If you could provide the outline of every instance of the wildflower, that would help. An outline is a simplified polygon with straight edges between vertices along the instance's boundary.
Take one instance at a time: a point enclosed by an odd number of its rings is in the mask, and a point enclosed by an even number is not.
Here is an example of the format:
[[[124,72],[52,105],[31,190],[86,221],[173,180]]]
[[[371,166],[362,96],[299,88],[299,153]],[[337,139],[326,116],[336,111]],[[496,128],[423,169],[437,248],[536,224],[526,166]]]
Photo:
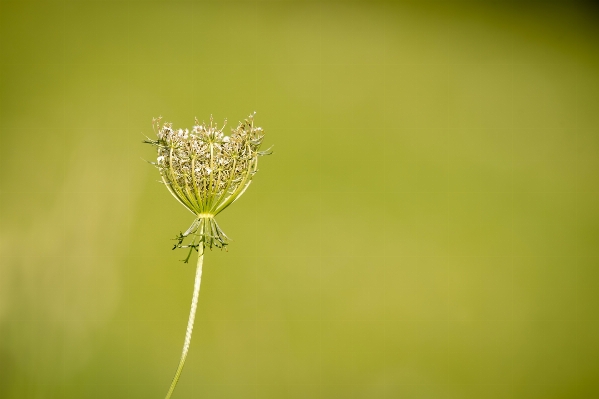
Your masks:
[[[211,117],[209,126],[196,120],[191,130],[187,129],[174,130],[171,123],[161,124],[161,118],[155,118],[152,122],[157,138],[144,141],[157,147],[157,162],[153,163],[159,171],[163,182],[171,194],[187,209],[194,214],[195,218],[190,227],[175,238],[177,242],[173,248],[190,248],[184,262],[188,262],[194,250],[198,252],[198,262],[191,307],[181,359],[166,398],[170,398],[180,375],[189,349],[197,305],[201,280],[204,249],[208,247],[226,248],[230,240],[216,222],[215,216],[232,204],[245,192],[257,171],[259,156],[271,154],[271,150],[259,151],[264,136],[262,128],[254,126],[254,113],[232,130],[229,136],[222,134],[226,123],[219,129]],[[191,242],[183,246],[183,241],[191,235]]]

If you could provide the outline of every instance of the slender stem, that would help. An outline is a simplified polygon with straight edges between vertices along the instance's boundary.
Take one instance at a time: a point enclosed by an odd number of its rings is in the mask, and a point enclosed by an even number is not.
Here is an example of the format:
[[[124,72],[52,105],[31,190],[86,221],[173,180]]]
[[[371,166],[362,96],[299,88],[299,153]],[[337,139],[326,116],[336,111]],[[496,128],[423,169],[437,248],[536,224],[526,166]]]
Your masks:
[[[170,398],[175,388],[183,368],[189,348],[192,335],[200,288],[202,272],[204,249],[203,242],[200,242],[198,249],[198,260],[191,306],[187,327],[183,349],[179,364],[166,397],[166,399]]]

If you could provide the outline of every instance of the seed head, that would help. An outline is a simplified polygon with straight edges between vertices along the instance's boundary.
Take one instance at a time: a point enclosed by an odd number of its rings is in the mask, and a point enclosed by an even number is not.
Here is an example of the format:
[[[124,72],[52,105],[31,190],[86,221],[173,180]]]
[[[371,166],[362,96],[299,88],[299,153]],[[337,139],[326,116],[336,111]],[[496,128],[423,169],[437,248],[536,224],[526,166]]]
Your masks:
[[[272,154],[271,150],[259,151],[264,135],[262,128],[254,126],[254,112],[226,136],[223,132],[226,122],[219,129],[210,116],[210,124],[200,123],[196,120],[192,129],[173,129],[171,122],[161,124],[161,118],[153,118],[153,126],[157,139],[144,141],[157,147],[157,159],[154,165],[158,168],[163,182],[174,197],[191,212],[197,216],[188,230],[177,237],[178,243],[174,248],[196,248],[201,244],[210,247],[215,246],[221,248],[225,247],[229,240],[216,223],[214,217],[234,202],[245,192],[257,170],[258,156]],[[194,233],[193,244],[182,246],[183,239]]]

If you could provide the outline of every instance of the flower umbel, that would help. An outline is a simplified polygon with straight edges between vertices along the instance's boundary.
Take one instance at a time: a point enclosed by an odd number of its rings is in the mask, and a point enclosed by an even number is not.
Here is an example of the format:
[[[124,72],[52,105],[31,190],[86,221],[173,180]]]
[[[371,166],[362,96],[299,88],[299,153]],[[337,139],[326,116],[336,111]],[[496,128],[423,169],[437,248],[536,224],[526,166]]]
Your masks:
[[[188,229],[176,237],[177,243],[174,248],[189,248],[189,253],[184,262],[188,262],[193,249],[198,250],[198,246],[225,248],[229,239],[213,218],[238,199],[249,186],[257,169],[259,156],[270,154],[271,150],[259,151],[264,135],[262,128],[254,126],[254,113],[232,130],[229,137],[223,133],[226,122],[219,129],[211,117],[209,124],[199,123],[197,118],[192,129],[173,129],[171,122],[161,124],[161,118],[153,119],[153,127],[157,136],[156,140],[149,139],[144,142],[157,146],[158,153],[157,161],[153,164],[159,169],[162,181],[177,200],[197,217]],[[191,243],[183,246],[183,242],[189,235],[194,235]]]

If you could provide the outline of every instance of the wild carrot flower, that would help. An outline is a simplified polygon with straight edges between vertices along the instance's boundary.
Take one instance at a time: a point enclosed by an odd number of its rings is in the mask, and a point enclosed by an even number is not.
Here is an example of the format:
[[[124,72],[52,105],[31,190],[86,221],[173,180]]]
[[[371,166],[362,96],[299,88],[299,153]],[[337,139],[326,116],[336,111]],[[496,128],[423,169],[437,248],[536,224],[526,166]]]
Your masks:
[[[219,129],[211,117],[210,124],[200,123],[196,120],[192,129],[174,129],[171,123],[161,124],[161,118],[154,118],[152,123],[157,139],[149,139],[143,142],[154,145],[157,149],[158,154],[156,162],[152,162],[160,172],[162,181],[173,196],[186,208],[195,215],[195,219],[187,230],[176,237],[177,242],[173,248],[190,248],[184,262],[188,262],[193,251],[198,251],[198,261],[190,314],[181,359],[166,398],[170,398],[180,375],[188,352],[192,333],[200,287],[204,249],[213,247],[224,248],[228,245],[229,239],[216,222],[215,216],[232,204],[245,192],[257,171],[258,157],[270,154],[271,150],[259,151],[264,135],[262,128],[254,126],[254,113],[232,130],[229,136],[222,133],[227,122]],[[191,242],[184,245],[184,240],[191,235]]]

